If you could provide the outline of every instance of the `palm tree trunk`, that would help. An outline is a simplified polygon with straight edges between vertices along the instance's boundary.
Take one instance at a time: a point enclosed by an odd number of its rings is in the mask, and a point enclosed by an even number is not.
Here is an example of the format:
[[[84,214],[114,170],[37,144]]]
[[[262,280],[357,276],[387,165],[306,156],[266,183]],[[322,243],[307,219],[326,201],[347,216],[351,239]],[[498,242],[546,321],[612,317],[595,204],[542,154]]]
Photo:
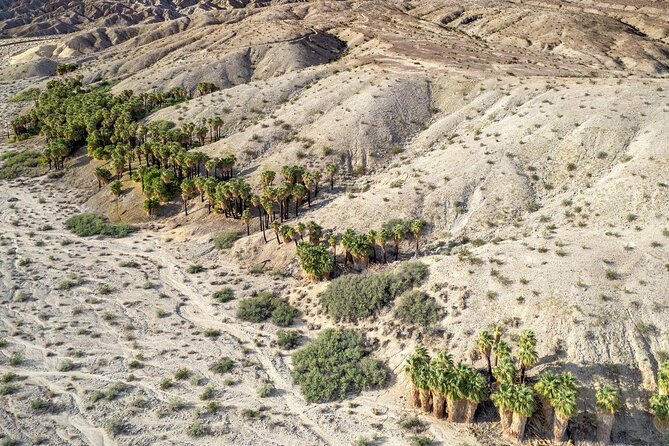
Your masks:
[[[490,354],[488,354],[486,355],[487,367],[488,371],[489,383],[493,383],[494,381],[494,376],[493,378],[491,359]]]
[[[525,366],[521,364],[520,375],[520,380],[521,384],[524,384],[525,382],[526,368]]]
[[[422,407],[421,406],[420,392],[418,388],[414,385],[412,383],[411,391],[411,395],[412,403],[413,407],[418,408]]]
[[[548,399],[543,397],[544,396],[539,396],[540,410],[541,425],[543,429],[545,435],[551,435],[551,431],[553,423],[553,418],[554,416],[553,409]]]
[[[510,427],[507,432],[507,435],[509,438],[519,442],[523,439],[525,431],[526,421],[527,423],[527,417],[519,413],[513,413]]]
[[[454,400],[448,399],[448,421],[457,423],[461,423],[464,421],[467,404],[467,401],[463,399],[458,399]]]
[[[431,393],[429,389],[420,389],[420,393],[421,407],[426,413],[430,413],[431,409]]]
[[[399,245],[396,241],[395,246],[395,258],[396,262],[398,260],[399,252]]]
[[[436,418],[440,419],[444,418],[445,414],[445,400],[444,396],[438,393],[434,393],[433,396],[433,410],[432,408],[433,413]]]
[[[565,434],[568,424],[569,419],[561,416],[557,413],[555,413],[553,425],[553,440],[556,442],[561,442]]]
[[[184,209],[186,217],[188,215],[187,200],[184,200]]]
[[[466,404],[463,417],[463,422],[469,424],[473,423],[478,404],[470,401],[466,401],[465,405]]]
[[[596,418],[597,416],[597,441],[604,445],[611,445],[611,434],[615,416],[616,415],[606,412],[597,411]]]
[[[501,430],[504,432],[508,431],[510,427],[512,422],[513,412],[510,410],[500,410],[500,420]]]

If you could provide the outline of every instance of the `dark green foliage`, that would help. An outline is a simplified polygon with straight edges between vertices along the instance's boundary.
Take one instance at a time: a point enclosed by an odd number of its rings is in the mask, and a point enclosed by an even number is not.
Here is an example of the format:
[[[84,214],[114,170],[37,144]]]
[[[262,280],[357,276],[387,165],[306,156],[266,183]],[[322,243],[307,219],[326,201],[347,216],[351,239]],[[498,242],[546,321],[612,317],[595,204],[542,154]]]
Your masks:
[[[214,245],[217,249],[228,249],[232,247],[235,241],[236,241],[243,235],[235,230],[224,230],[215,235],[212,240]]]
[[[22,91],[11,99],[11,102],[20,102],[33,101],[37,99],[40,93],[40,88],[30,88]]]
[[[234,299],[234,292],[231,288],[227,287],[214,293],[213,296],[214,299],[221,303],[226,303]]]
[[[252,322],[263,322],[271,317],[273,323],[283,327],[291,325],[294,319],[297,315],[297,310],[286,302],[271,293],[263,292],[255,296],[242,300],[237,310],[237,317],[244,320]]]
[[[307,401],[312,402],[324,402],[336,399],[344,399],[347,395],[357,393],[363,390],[381,386],[387,379],[387,370],[384,365],[370,356],[363,346],[363,339],[361,335],[353,330],[339,329],[326,329],[321,332],[315,340],[295,353],[293,359],[294,367],[292,374],[294,381],[299,385]]]
[[[229,358],[225,358],[220,361],[214,364],[210,368],[210,370],[216,373],[221,373],[219,374],[230,372],[234,367],[234,361]]]
[[[89,213],[82,213],[69,218],[65,223],[66,228],[77,235],[83,237],[97,235],[116,237],[124,237],[137,230],[134,226],[125,224],[112,224],[104,217]]]
[[[399,298],[394,311],[396,317],[404,322],[421,326],[427,328],[438,321],[440,308],[435,299],[426,293],[416,290],[412,290],[406,292]]]
[[[0,180],[14,179],[22,176],[29,177],[39,176],[45,172],[41,164],[41,152],[34,150],[28,150],[26,151],[11,151],[0,155],[0,161],[2,161],[2,167],[0,167]]]
[[[61,63],[56,69],[56,74],[61,75],[73,72],[77,70],[79,65],[67,63]]]
[[[326,290],[320,294],[320,303],[331,317],[337,321],[354,321],[366,318],[375,314],[402,293],[422,283],[427,277],[429,272],[427,266],[419,262],[411,262],[403,264],[395,270],[381,273],[361,275],[345,275],[333,280]]]
[[[277,338],[276,343],[280,348],[288,350],[296,347],[298,343],[300,335],[297,331],[291,330],[278,330],[276,334]]]

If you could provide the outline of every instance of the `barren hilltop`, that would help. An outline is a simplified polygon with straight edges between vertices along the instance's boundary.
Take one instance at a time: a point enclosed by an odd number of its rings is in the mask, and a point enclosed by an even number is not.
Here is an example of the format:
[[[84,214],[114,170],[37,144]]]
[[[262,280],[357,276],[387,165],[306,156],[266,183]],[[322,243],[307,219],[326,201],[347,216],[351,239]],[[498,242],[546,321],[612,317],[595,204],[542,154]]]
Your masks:
[[[267,1],[14,1],[0,0],[0,399],[0,444],[99,445],[249,444],[306,445],[420,445],[579,444],[669,445],[669,89],[669,4],[661,0]]]

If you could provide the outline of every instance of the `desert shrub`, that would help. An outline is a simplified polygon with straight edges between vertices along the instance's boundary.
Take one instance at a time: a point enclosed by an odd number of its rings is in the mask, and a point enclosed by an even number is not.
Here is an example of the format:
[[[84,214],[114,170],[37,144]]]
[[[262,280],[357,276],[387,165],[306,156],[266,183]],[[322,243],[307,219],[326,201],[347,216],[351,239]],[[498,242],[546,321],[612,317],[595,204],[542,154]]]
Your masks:
[[[0,161],[2,161],[2,167],[0,167],[0,180],[5,180],[14,179],[22,176],[31,177],[38,176],[45,172],[41,164],[41,153],[36,150],[27,150],[25,151],[11,151],[0,155]]]
[[[118,417],[112,417],[105,421],[104,425],[104,429],[113,437],[114,437],[122,433],[124,429],[124,422],[122,418]]]
[[[225,358],[220,361],[214,364],[210,367],[210,370],[216,373],[221,373],[219,374],[230,372],[234,367],[234,363],[233,359]]]
[[[221,303],[226,303],[234,299],[234,290],[228,287],[218,291],[213,294],[213,298]]]
[[[293,320],[297,314],[297,310],[286,302],[271,293],[263,292],[255,296],[242,300],[237,310],[237,318],[251,322],[261,322],[271,318],[276,325],[284,327],[292,324]]]
[[[190,436],[197,437],[201,437],[205,435],[209,432],[208,426],[200,419],[195,419],[188,427],[188,432]]]
[[[105,218],[101,216],[89,213],[82,213],[70,217],[65,223],[66,228],[77,235],[83,237],[97,235],[116,237],[124,237],[137,230],[134,226],[126,224],[112,224]]]
[[[410,290],[401,295],[395,307],[394,313],[396,317],[406,323],[418,325],[424,327],[428,327],[435,323],[439,320],[439,314],[440,308],[434,297],[418,290]]]
[[[29,88],[18,93],[18,94],[11,98],[11,102],[23,102],[36,100],[39,96],[40,90],[39,88]]]
[[[387,369],[383,364],[370,356],[368,351],[364,348],[362,336],[355,331],[344,329],[326,329],[319,333],[315,340],[296,352],[293,358],[294,368],[292,372],[293,381],[300,386],[301,390],[307,401],[312,402],[324,402],[336,399],[343,399],[349,394],[354,394],[366,389],[381,386],[387,379]]]
[[[215,235],[212,239],[212,241],[215,247],[220,250],[224,249],[228,249],[232,247],[235,242],[240,238],[242,234],[235,230],[224,230]]]
[[[289,330],[278,330],[276,334],[277,338],[276,343],[279,347],[287,350],[296,347],[299,339],[299,334],[297,331]]]
[[[379,273],[362,275],[345,275],[333,280],[325,291],[320,294],[320,303],[331,317],[337,321],[354,321],[366,318],[375,314],[402,293],[420,284],[427,278],[428,272],[427,266],[418,262],[403,263],[397,270]]]

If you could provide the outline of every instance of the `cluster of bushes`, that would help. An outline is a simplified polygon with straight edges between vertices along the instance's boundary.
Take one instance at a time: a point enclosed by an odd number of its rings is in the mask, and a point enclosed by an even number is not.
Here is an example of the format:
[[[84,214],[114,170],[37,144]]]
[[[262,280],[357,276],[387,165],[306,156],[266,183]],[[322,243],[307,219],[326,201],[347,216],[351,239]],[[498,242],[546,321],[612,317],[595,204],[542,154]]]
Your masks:
[[[372,316],[391,302],[399,295],[419,285],[427,278],[429,271],[427,266],[419,262],[408,262],[401,265],[396,269],[373,274],[340,276],[331,282],[327,289],[320,294],[320,303],[326,311],[334,320],[352,322]]]
[[[2,167],[0,167],[0,180],[5,180],[14,179],[23,176],[36,176],[42,174],[43,170],[41,167],[42,155],[39,151],[33,150],[27,150],[25,151],[14,151],[3,153],[0,157],[0,161],[2,161]]]
[[[298,313],[297,310],[285,301],[273,294],[268,292],[263,292],[241,301],[237,310],[237,317],[246,321],[259,323],[271,318],[272,322],[276,325],[282,327],[291,326]]]
[[[364,347],[363,338],[360,334],[352,330],[340,329],[327,329],[320,332],[314,341],[297,351],[293,357],[294,367],[292,373],[293,380],[299,385],[303,394],[307,401],[319,403],[337,399],[343,399],[348,395],[383,385],[386,381],[388,373],[387,368],[380,362],[374,359]]]
[[[114,237],[118,238],[126,236],[136,231],[136,227],[126,224],[112,224],[105,218],[101,216],[89,213],[82,213],[70,217],[65,223],[66,228],[77,235],[82,237],[98,235]]]
[[[411,290],[403,293],[398,300],[394,309],[394,313],[396,318],[408,324],[416,325],[426,329],[430,327],[438,321],[440,316],[440,307],[433,296],[418,290]]]

